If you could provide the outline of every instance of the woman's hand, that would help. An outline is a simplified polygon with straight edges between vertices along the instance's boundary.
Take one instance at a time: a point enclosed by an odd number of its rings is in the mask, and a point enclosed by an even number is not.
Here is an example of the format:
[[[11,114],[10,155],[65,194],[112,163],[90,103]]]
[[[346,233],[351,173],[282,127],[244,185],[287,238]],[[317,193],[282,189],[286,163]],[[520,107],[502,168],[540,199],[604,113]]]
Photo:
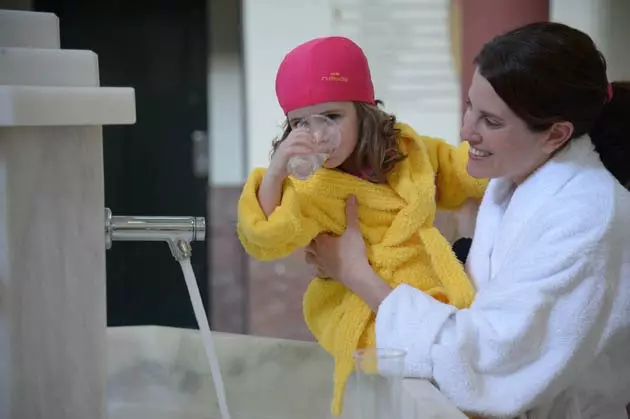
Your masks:
[[[311,244],[306,248],[306,261],[315,268],[318,276],[336,279],[358,295],[376,312],[380,304],[391,291],[390,287],[374,272],[369,263],[366,253],[366,246],[359,226],[357,202],[355,197],[349,197],[346,207],[347,230],[338,238],[327,234],[322,234],[315,238]]]
[[[315,238],[311,244],[307,247],[307,262],[317,268],[322,273],[329,277],[342,281],[350,276],[353,270],[359,267],[364,267],[369,264],[367,257],[365,244],[360,229],[358,218],[356,198],[350,197],[347,202],[346,207],[347,230],[341,236],[337,237],[327,234],[321,234]]]

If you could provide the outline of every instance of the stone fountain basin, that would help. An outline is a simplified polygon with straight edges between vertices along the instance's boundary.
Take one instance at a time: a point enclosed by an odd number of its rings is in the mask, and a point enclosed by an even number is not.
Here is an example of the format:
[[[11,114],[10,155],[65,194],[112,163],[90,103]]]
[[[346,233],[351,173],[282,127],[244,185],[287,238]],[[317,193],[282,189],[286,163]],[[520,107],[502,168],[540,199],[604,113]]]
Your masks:
[[[108,419],[221,419],[208,364],[198,331],[154,326],[108,328]],[[215,346],[219,358],[232,419],[319,419],[332,418],[329,409],[332,391],[332,359],[316,343],[214,332]],[[405,419],[426,418],[443,418],[464,419],[464,415],[456,409],[428,382],[421,380],[405,380]],[[346,395],[345,409],[341,419],[352,419],[352,379]]]

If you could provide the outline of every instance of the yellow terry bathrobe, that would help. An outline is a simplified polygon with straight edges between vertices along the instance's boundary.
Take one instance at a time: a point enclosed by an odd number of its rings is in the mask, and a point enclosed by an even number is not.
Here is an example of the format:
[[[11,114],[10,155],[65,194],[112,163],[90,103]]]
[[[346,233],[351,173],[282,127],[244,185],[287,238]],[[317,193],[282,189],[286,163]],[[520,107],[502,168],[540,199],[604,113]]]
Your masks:
[[[255,169],[246,182],[238,207],[238,235],[246,251],[254,258],[265,261],[286,257],[299,248],[307,246],[319,233],[326,232],[341,235],[346,228],[345,211],[346,201],[351,194],[357,197],[360,226],[367,246],[368,259],[377,273],[392,286],[405,283],[424,291],[437,299],[460,308],[466,307],[473,301],[473,287],[447,241],[434,226],[436,210],[436,184],[438,189],[437,206],[444,209],[457,209],[468,198],[481,198],[488,182],[470,177],[466,170],[468,143],[456,148],[440,140],[419,136],[408,125],[398,124],[400,131],[398,147],[407,157],[388,175],[388,184],[375,184],[338,170],[320,169],[310,180],[302,181],[290,177],[285,180],[281,203],[267,219],[256,196],[266,169]],[[337,281],[314,278],[304,295],[303,307],[306,323],[321,346],[333,356],[335,362],[332,413],[340,415],[346,382],[353,370],[353,353],[357,348],[375,347],[374,314],[360,298]]]

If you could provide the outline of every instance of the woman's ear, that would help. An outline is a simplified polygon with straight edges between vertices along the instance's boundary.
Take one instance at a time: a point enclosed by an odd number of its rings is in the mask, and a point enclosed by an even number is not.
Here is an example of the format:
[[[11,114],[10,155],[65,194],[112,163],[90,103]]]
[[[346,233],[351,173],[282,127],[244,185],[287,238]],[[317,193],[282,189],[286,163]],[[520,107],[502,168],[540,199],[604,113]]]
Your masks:
[[[566,142],[570,140],[573,134],[574,127],[572,123],[567,121],[554,123],[548,132],[548,136],[543,147],[543,148],[546,153],[551,154],[563,147]]]

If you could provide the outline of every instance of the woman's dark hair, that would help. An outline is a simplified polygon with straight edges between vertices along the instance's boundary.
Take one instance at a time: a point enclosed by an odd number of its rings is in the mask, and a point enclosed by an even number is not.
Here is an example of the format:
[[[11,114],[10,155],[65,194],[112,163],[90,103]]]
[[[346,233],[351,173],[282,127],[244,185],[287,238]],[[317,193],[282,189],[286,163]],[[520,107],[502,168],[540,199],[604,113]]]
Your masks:
[[[386,183],[388,174],[392,171],[397,163],[405,158],[397,144],[397,139],[400,132],[395,126],[396,122],[395,116],[386,112],[380,108],[382,102],[377,100],[375,105],[359,102],[354,102],[359,123],[358,132],[358,141],[354,153],[348,158],[354,158],[356,167],[360,169],[368,169],[372,171],[371,180],[378,183]],[[286,120],[283,125],[284,130],[281,136],[272,142],[272,155],[278,147],[287,137],[293,129]]]
[[[525,121],[531,131],[538,132],[549,129],[554,122],[568,121],[574,125],[573,138],[589,133],[605,167],[625,186],[630,178],[630,82],[616,82],[609,85],[606,73],[606,61],[589,36],[583,32],[560,23],[540,22],[518,28],[496,37],[485,45],[474,60],[479,72],[492,86],[496,92],[515,114]]]

